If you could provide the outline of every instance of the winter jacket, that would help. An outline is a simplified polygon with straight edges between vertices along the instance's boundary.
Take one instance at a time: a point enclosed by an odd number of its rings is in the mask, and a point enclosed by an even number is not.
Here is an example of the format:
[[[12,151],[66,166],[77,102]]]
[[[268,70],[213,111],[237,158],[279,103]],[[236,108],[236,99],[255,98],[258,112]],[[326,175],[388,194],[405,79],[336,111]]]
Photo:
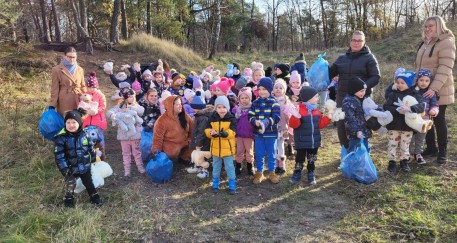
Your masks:
[[[235,140],[236,130],[237,125],[235,116],[229,112],[222,118],[214,111],[210,117],[209,121],[205,130],[205,135],[211,139],[210,151],[212,155],[220,158],[230,156],[236,155],[236,144]],[[214,137],[210,134],[211,129],[213,129],[220,134],[223,130],[229,135],[225,138],[221,136]]]
[[[192,132],[192,138],[190,146],[194,151],[196,147],[201,147],[202,152],[203,151],[210,151],[210,139],[206,137],[205,133],[205,129],[207,128],[210,118],[214,111],[214,106],[210,105],[206,105],[208,106],[204,109],[200,110],[195,113],[194,124],[194,128]]]
[[[427,90],[428,92],[428,88],[424,89],[420,89],[418,90],[418,94],[421,98],[422,99],[417,101],[425,103],[424,112],[425,114],[421,117],[426,120],[430,120],[431,118],[429,114],[429,111],[432,109],[436,109],[434,110],[439,111],[438,99],[438,95],[435,91],[435,95],[433,97],[429,98],[424,97],[423,95]]]
[[[80,95],[86,92],[86,83],[84,80],[84,69],[77,65],[74,75],[71,75],[67,68],[62,63],[52,68],[51,95],[51,100],[49,105],[55,107],[58,112],[64,117],[66,112],[77,108],[79,103],[79,99]]]
[[[119,124],[118,119],[119,121],[119,116],[123,115],[121,110],[120,105],[116,105],[107,112],[107,116],[113,121],[113,124],[117,124],[118,125],[117,136],[117,140],[138,140],[141,138],[142,126],[143,121],[141,118],[141,122],[135,121],[133,125],[134,125],[135,129],[135,134],[130,131],[125,131]],[[140,117],[142,116],[144,112],[144,108],[138,104],[134,104],[129,106],[129,110],[133,111]]]
[[[393,103],[397,102],[403,98],[408,95],[412,96],[420,102],[421,98],[415,89],[406,89],[408,90],[401,91],[397,90],[393,90],[392,94],[383,106],[384,110],[392,112],[393,117],[393,121],[386,126],[387,130],[406,131],[413,131],[413,129],[408,126],[405,121],[405,115],[399,113],[396,109],[399,107]],[[420,103],[410,107],[412,113],[420,113],[424,112],[424,103]]]
[[[158,118],[154,126],[154,134],[152,147],[152,151],[165,152],[169,158],[173,160],[178,158],[180,154],[182,149],[189,145],[192,138],[192,134],[194,123],[192,119],[185,113],[184,108],[183,111],[188,125],[184,130],[179,122],[175,117],[173,111],[173,104],[176,99],[181,98],[180,96],[172,95],[166,99],[162,102],[165,108],[165,113]]]
[[[284,97],[277,97],[275,98],[278,103],[280,106],[280,119],[278,123],[278,136],[286,138],[289,127],[288,123],[291,115],[290,112],[291,107],[290,107],[292,104],[290,100],[286,100],[286,96],[282,96]]]
[[[347,93],[348,86],[351,85],[350,81],[352,77],[359,77],[366,83],[367,87],[365,98],[366,97],[370,96],[373,87],[374,87],[379,83],[380,77],[380,72],[377,60],[368,47],[369,46],[365,46],[358,52],[353,52],[349,49],[346,53],[338,57],[335,61],[329,68],[330,79],[332,79],[339,74],[337,97],[337,106],[341,107],[343,100]]]
[[[184,92],[185,88],[184,86],[179,86],[174,88],[173,86],[169,86],[167,90],[173,95],[178,95],[182,97],[184,96]]]
[[[273,97],[269,96],[271,97],[265,98],[260,97],[253,101],[248,115],[249,122],[254,126],[254,133],[255,137],[276,138],[278,137],[278,123],[280,119],[280,106]],[[265,131],[262,135],[260,132],[262,127],[256,127],[256,121],[259,120],[265,124],[268,124],[265,127]]]
[[[456,48],[455,43],[455,38],[452,32],[450,30],[431,40],[429,44],[423,43],[417,51],[415,62],[415,68],[416,72],[420,69],[428,69],[431,71],[433,79],[430,85],[431,89],[438,92],[440,98],[438,102],[441,105],[449,105],[455,103],[455,98],[454,93],[455,93],[453,73],[452,70],[454,65]]]
[[[295,70],[300,74],[301,78],[301,83],[305,82],[306,80],[307,72],[306,67],[306,63],[304,62],[296,62],[291,68],[290,73]]]
[[[288,72],[284,73],[283,73],[279,75],[276,75],[274,80],[276,80],[280,78],[284,80],[287,84],[289,84],[290,78],[290,73]]]
[[[143,121],[142,125],[144,130],[149,132],[153,132],[153,128],[156,121],[160,116],[161,114],[159,104],[151,104],[147,101],[145,97],[144,97],[137,103],[144,108],[144,112],[142,116],[140,117],[144,120]]]
[[[135,72],[133,68],[131,66],[129,69],[130,74],[128,78],[127,76],[127,79],[123,81],[120,80],[115,77],[115,74],[111,74],[109,75],[110,79],[114,86],[115,85],[118,89],[119,87],[119,83],[123,82],[127,82],[131,85],[135,80]]]
[[[55,137],[55,148],[54,152],[55,156],[55,161],[58,168],[65,177],[65,169],[69,168],[71,174],[83,174],[89,171],[91,164],[91,162],[95,162],[95,153],[93,145],[85,131],[83,130],[77,134],[73,134],[69,133],[63,128]]]
[[[106,130],[107,128],[107,123],[105,114],[106,104],[106,99],[104,94],[98,89],[96,91],[90,92],[91,91],[85,92],[92,96],[92,100],[98,102],[98,113],[92,116],[87,117],[83,122],[83,127],[92,126],[96,126],[102,129],[102,130]]]
[[[330,123],[330,119],[326,116],[322,116],[322,113],[317,109],[313,110],[311,114],[309,112],[307,107],[303,103],[299,103],[299,114],[301,115],[301,119],[294,116],[291,116],[289,120],[289,126],[294,129],[295,149],[311,149],[320,147],[321,143],[321,138],[320,129],[324,128]]]
[[[248,119],[249,109],[244,110],[238,105],[232,109],[232,113],[236,115],[235,116],[236,118],[238,113],[240,115],[237,119],[237,130],[236,137],[245,138],[254,138],[254,126],[250,123]]]
[[[348,140],[352,140],[357,139],[357,132],[361,131],[366,139],[372,137],[372,132],[367,126],[361,100],[355,96],[347,95],[343,101],[342,109],[345,113],[345,121],[344,119],[345,125],[346,135]]]

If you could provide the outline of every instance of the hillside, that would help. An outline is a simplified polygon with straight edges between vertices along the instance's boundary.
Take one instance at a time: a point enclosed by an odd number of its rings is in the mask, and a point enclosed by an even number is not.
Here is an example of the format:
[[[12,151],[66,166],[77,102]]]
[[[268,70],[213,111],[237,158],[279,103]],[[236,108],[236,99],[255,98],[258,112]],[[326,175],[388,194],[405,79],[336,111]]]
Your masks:
[[[220,241],[227,242],[281,241],[292,242],[345,242],[349,241],[378,242],[394,241],[453,242],[457,236],[457,182],[457,146],[457,126],[449,121],[457,119],[455,104],[448,108],[450,162],[443,166],[438,166],[432,161],[423,167],[412,164],[412,173],[393,176],[387,173],[386,138],[377,136],[372,139],[372,157],[379,173],[379,180],[375,185],[366,186],[344,179],[338,169],[340,148],[336,136],[336,129],[331,125],[323,130],[323,146],[320,150],[316,171],[317,185],[310,187],[304,182],[295,186],[288,182],[292,172],[293,160],[289,161],[287,174],[277,186],[267,182],[255,187],[245,173],[238,178],[238,192],[234,197],[225,193],[226,181],[222,185],[221,192],[215,195],[210,191],[210,180],[201,180],[187,173],[183,165],[175,165],[172,182],[158,186],[133,169],[133,178],[127,180],[123,177],[122,156],[114,127],[107,130],[107,160],[114,169],[114,173],[99,191],[105,202],[104,208],[96,209],[91,206],[85,193],[79,194],[77,208],[68,210],[61,203],[64,189],[63,180],[54,163],[52,144],[42,139],[37,128],[37,122],[49,99],[50,70],[59,60],[61,53],[34,49],[31,45],[21,45],[0,47],[0,131],[0,234],[0,242],[94,242],[131,242],[135,241],[158,242]],[[78,52],[78,60],[85,72],[96,71],[101,88],[108,98],[114,89],[101,67],[106,60],[114,61],[117,67],[124,63],[150,62],[160,58],[167,60],[175,67],[185,72],[199,70],[212,63],[222,71],[226,63],[236,61],[245,66],[254,60],[270,65],[278,61],[292,61],[298,53],[223,53],[210,63],[185,49],[180,49],[167,42],[160,43],[145,41],[143,37],[141,42],[133,40],[118,48],[123,52],[104,52],[100,50],[93,56]],[[379,59],[383,78],[374,95],[380,100],[384,87],[391,81],[393,72],[399,66],[410,67],[418,38],[414,30],[409,30],[396,37],[375,43],[367,43]],[[344,49],[333,49],[327,52],[330,64]],[[318,52],[307,53],[308,64],[312,63]]]

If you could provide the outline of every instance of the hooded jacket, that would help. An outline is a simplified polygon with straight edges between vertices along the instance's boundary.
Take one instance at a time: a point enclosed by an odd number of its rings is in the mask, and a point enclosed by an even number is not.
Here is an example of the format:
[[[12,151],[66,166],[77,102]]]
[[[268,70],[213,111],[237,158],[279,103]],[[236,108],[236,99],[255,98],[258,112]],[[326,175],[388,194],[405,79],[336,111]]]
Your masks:
[[[155,123],[154,128],[154,134],[153,139],[152,150],[155,154],[156,151],[165,152],[169,158],[173,160],[178,158],[183,148],[189,145],[192,138],[192,133],[194,124],[192,119],[187,115],[183,108],[182,112],[184,112],[187,123],[187,126],[184,130],[181,126],[178,120],[174,117],[173,111],[174,101],[181,98],[180,96],[172,95],[163,101],[164,106],[166,110],[164,114],[159,117]]]
[[[223,119],[218,114],[215,110],[211,116],[207,127],[205,130],[205,135],[211,139],[210,151],[212,155],[220,158],[230,156],[236,155],[236,144],[235,140],[236,130],[237,125],[235,116],[231,113],[227,112]],[[213,129],[219,133],[224,130],[229,135],[225,138],[220,136],[216,137],[212,137],[210,133],[211,129]]]
[[[455,102],[454,92],[455,93],[453,74],[452,70],[454,65],[456,48],[455,43],[455,38],[452,32],[450,30],[434,38],[427,44],[423,42],[417,52],[415,62],[415,68],[416,72],[420,69],[430,69],[433,78],[430,87],[431,89],[438,92],[440,97],[438,104],[441,105],[449,105]]]

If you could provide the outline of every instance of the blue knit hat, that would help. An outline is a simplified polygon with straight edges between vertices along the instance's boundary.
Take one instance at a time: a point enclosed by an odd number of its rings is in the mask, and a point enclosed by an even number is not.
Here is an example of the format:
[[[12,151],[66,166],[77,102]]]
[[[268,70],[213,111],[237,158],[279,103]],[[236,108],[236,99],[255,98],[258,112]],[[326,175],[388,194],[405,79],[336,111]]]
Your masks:
[[[206,108],[206,104],[203,97],[202,96],[200,91],[197,91],[191,103],[190,102],[190,107],[194,109],[202,109]]]
[[[429,69],[420,69],[417,74],[417,79],[422,78],[420,77],[426,76],[430,78],[431,80],[432,76],[432,75]]]
[[[264,78],[261,78],[257,86],[260,87],[264,87],[271,95],[271,93],[273,89],[273,80],[272,82],[271,78],[267,77],[262,77]]]
[[[411,71],[406,71],[399,74],[398,73],[397,79],[402,79],[407,84],[408,88],[412,87],[414,84],[415,77],[415,73]]]

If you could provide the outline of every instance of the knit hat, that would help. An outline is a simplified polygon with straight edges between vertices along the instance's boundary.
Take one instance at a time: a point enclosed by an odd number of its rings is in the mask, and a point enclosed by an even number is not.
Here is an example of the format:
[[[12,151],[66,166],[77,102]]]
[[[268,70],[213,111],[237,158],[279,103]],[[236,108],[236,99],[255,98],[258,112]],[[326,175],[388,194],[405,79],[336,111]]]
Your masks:
[[[225,96],[218,96],[215,101],[214,106],[217,107],[217,105],[224,105],[226,107],[227,111],[230,111],[230,104],[228,98]]]
[[[159,99],[159,103],[161,103],[170,96],[171,96],[171,92],[167,90],[163,90],[165,91],[162,91],[161,98]]]
[[[196,94],[192,89],[185,89],[184,92],[184,96],[187,101],[188,101],[193,98]]]
[[[96,74],[95,72],[91,72],[89,75],[87,82],[87,87],[95,88],[99,88],[98,80],[97,79]]]
[[[287,64],[283,63],[282,63],[278,65],[278,67],[282,72],[283,75],[285,75],[289,74],[289,70],[290,68]]]
[[[149,75],[152,76],[152,72],[148,69],[146,69],[142,74],[143,78],[145,75]]]
[[[201,81],[199,76],[193,76],[193,88],[194,90],[201,89],[202,89],[203,85],[202,81]]]
[[[125,88],[129,88],[132,86],[127,82],[120,82],[119,85],[120,90],[121,89]]]
[[[176,80],[181,79],[185,80],[186,77],[184,75],[177,72],[176,72],[172,74],[172,78],[173,82],[173,84]]]
[[[243,72],[244,76],[247,76],[252,77],[253,73],[253,70],[250,68],[245,68]]]
[[[128,99],[130,96],[134,96],[135,95],[135,91],[131,89],[127,89],[129,90],[126,90],[123,92],[122,93],[124,99]]]
[[[193,75],[188,75],[185,79],[185,85],[184,83],[185,88],[192,89],[193,89],[193,84],[194,80],[193,79]]]
[[[131,86],[132,86],[132,89],[136,90],[140,90],[141,89],[141,85],[138,81],[134,81]]]
[[[265,76],[270,77],[272,74],[273,69],[270,67],[266,67],[268,68],[264,70],[264,72]]]
[[[287,83],[282,79],[280,78],[276,80],[274,86],[272,87],[278,86],[276,85],[281,85],[285,92],[287,89]]]
[[[206,104],[201,92],[200,91],[196,91],[195,94],[194,98],[190,104],[190,107],[194,109],[202,109],[206,108]]]
[[[417,73],[417,80],[424,76],[426,76],[430,78],[431,80],[432,76],[432,75],[429,69],[420,69]]]
[[[252,88],[250,87],[244,87],[240,89],[238,95],[238,100],[242,94],[244,94],[248,96],[251,101],[252,99]]]
[[[295,70],[291,72],[290,77],[289,83],[291,84],[295,82],[298,82],[300,84],[302,83],[301,76],[298,72],[299,71]]]
[[[235,69],[242,71],[240,69],[240,65],[237,63],[233,63],[234,68],[237,68]]]
[[[303,86],[300,90],[300,98],[303,102],[307,102],[317,94],[318,94],[318,91],[314,88],[310,86]]]
[[[247,84],[247,79],[243,76],[241,76],[236,82],[235,87],[238,91],[239,90],[246,86]]]
[[[414,85],[415,73],[411,71],[406,71],[401,73],[397,76],[397,80],[399,78],[403,80],[404,80],[408,87],[409,88],[413,86]]]
[[[211,73],[205,71],[204,70],[200,76],[200,79],[203,80],[205,76],[208,76],[209,80],[208,78],[208,81],[212,80],[212,76]]]
[[[204,69],[205,72],[211,73],[214,69],[214,66],[212,65],[209,66]]]
[[[128,77],[126,73],[124,72],[118,72],[115,76],[116,79],[120,81],[125,81],[127,78]]]
[[[264,65],[262,63],[253,61],[251,64],[251,66],[252,70],[257,69],[262,69],[262,70],[264,69]]]
[[[404,68],[401,67],[397,69],[394,73],[394,79],[396,79],[399,74],[406,71]]]
[[[367,89],[367,85],[366,84],[363,80],[358,77],[354,77],[350,79],[348,85],[348,89],[347,91],[349,95],[353,95],[359,91],[363,89]]]
[[[273,80],[272,82],[271,78],[267,77],[264,77],[260,79],[258,85],[256,86],[260,87],[264,87],[271,95],[271,93],[273,89]]]
[[[78,122],[79,126],[79,127],[78,131],[83,129],[82,124],[83,126],[82,115],[83,117],[86,113],[85,110],[81,109],[74,109],[76,110],[69,111],[65,114],[64,123],[65,121],[65,124],[68,119],[72,119]]]
[[[217,88],[221,89],[225,94],[228,94],[228,92],[233,85],[234,87],[235,81],[231,78],[222,77],[218,83],[215,83]]]
[[[304,53],[300,53],[299,56],[298,55],[295,59],[295,63],[303,63],[307,64],[306,63],[304,56]]]

